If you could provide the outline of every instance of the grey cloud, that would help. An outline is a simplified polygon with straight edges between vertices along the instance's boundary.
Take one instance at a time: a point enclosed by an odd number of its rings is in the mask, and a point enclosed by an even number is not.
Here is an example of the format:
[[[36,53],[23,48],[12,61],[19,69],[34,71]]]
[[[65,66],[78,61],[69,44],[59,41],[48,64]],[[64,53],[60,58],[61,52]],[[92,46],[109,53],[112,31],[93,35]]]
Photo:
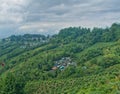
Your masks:
[[[16,34],[30,33],[34,33],[51,34],[56,33],[62,28],[72,26],[85,26],[89,27],[98,26],[109,26],[114,22],[118,22],[116,21],[120,20],[120,1],[118,0],[0,0],[1,1],[0,6],[0,37],[7,35]],[[10,32],[9,30],[10,28]]]

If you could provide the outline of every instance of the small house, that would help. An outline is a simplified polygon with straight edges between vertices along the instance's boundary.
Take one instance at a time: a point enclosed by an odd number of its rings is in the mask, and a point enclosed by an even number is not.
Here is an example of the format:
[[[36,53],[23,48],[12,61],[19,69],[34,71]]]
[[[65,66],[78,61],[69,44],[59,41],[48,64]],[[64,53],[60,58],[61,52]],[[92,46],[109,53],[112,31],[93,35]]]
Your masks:
[[[64,68],[66,67],[62,66],[60,68],[61,71],[65,69]]]
[[[52,70],[57,70],[57,66],[54,66],[53,68],[52,66]]]

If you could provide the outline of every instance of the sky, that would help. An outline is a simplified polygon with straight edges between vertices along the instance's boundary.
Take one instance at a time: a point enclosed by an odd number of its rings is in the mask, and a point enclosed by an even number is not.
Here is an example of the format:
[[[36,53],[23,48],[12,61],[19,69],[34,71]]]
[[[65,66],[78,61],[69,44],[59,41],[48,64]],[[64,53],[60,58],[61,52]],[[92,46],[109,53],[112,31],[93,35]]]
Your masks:
[[[120,20],[120,0],[0,0],[0,38],[8,37],[9,36],[15,34],[24,34],[28,33],[41,34],[54,34],[58,33],[60,29],[72,26],[72,27],[76,26],[77,27],[79,26],[92,28],[95,27],[108,27],[113,23],[118,22],[119,24]]]

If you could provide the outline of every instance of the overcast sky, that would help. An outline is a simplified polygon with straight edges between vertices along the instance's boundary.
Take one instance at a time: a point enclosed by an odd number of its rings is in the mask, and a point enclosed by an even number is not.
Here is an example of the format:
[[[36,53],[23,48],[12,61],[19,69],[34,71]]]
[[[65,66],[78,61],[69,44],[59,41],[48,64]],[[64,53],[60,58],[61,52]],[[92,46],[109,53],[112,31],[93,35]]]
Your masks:
[[[109,26],[113,23],[116,22],[120,22],[120,0],[0,0],[0,38],[6,37],[11,35],[14,34],[36,33],[45,34],[52,34],[56,33],[61,29],[65,27],[74,26],[80,26],[89,27],[91,28],[95,26],[100,27],[104,27]]]

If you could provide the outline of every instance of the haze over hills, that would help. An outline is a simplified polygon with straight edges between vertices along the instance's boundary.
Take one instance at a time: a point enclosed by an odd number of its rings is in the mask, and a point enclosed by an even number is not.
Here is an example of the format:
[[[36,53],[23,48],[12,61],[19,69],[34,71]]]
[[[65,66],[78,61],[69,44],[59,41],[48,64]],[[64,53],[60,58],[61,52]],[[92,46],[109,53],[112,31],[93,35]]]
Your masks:
[[[119,94],[120,92],[120,35],[120,24],[115,23],[109,28],[94,28],[91,31],[89,28],[75,27],[71,27],[62,29],[58,34],[52,36],[48,36],[33,34],[17,35],[16,37],[15,35],[5,38],[0,41],[0,65],[1,63],[0,70],[0,94]]]

